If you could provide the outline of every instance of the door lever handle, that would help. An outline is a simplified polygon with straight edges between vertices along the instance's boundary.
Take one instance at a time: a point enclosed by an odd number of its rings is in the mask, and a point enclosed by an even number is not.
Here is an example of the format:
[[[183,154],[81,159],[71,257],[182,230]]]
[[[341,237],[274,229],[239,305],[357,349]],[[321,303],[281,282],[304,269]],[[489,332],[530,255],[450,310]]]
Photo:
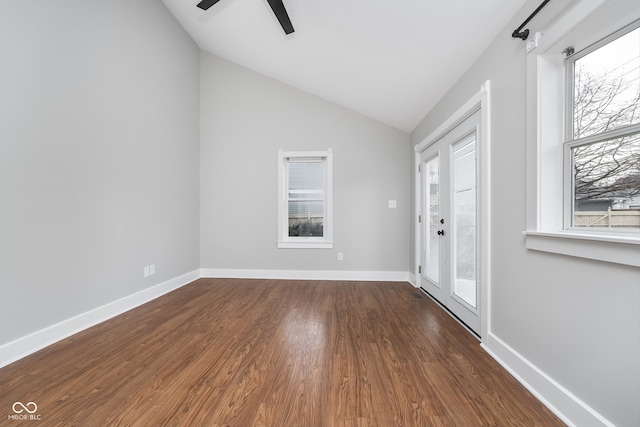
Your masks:
[[[444,236],[445,235],[445,231],[443,230],[438,230],[437,234],[441,236]]]

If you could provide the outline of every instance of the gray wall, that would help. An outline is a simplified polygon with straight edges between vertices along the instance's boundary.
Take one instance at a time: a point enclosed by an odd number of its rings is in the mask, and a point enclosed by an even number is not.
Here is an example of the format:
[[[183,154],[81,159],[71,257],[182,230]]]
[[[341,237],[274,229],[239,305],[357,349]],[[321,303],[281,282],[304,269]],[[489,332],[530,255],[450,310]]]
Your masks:
[[[155,0],[61,1],[3,1],[0,6],[0,242],[0,345],[45,327],[198,268],[199,234],[199,50],[161,2]],[[155,263],[158,274],[144,280],[143,266]]]
[[[510,38],[511,33],[541,2],[530,0],[481,57],[456,84],[411,134],[413,144],[419,143],[476,92],[485,80],[491,80],[492,181],[492,293],[492,330],[494,334],[575,395],[615,424],[623,426],[640,425],[640,272],[635,268],[527,250],[522,232],[526,226],[526,62],[524,42]],[[554,15],[554,8],[562,5],[551,3],[528,27],[533,33]]]
[[[410,175],[409,135],[207,53],[202,53],[201,63],[201,267],[231,269],[397,271],[408,271],[409,183]],[[318,150],[332,148],[334,155],[334,249],[277,249],[277,152],[279,148],[287,150]],[[389,199],[397,199],[398,209],[388,209]],[[344,261],[337,261],[337,252],[344,252]]]

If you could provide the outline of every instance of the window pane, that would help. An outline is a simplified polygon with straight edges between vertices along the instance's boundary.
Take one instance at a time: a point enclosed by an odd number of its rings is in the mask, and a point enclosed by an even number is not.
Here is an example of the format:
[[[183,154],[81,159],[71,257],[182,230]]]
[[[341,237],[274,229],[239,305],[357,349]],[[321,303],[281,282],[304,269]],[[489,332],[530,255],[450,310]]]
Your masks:
[[[576,147],[572,149],[574,176],[574,211],[573,226],[578,227],[599,227],[632,229],[640,227],[640,134],[631,135]]]
[[[313,159],[311,160],[298,160],[288,162],[288,215],[289,237],[323,237],[325,207],[324,200],[325,174],[325,163],[321,160]]]
[[[630,32],[575,61],[574,82],[574,139],[576,139],[614,129],[624,125],[640,123],[640,28]]]
[[[288,220],[290,237],[323,237],[324,219],[324,201],[288,201],[288,209],[289,215]]]
[[[288,190],[316,190],[323,191],[325,184],[325,166],[323,161],[317,160],[311,160],[307,161],[292,161],[288,162]]]

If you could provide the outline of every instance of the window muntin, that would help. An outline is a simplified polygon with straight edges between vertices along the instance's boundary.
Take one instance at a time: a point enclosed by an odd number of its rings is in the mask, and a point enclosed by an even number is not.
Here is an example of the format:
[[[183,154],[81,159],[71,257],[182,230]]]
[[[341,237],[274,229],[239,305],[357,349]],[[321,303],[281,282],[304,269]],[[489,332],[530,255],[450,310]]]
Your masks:
[[[332,149],[324,151],[278,151],[279,170],[278,243],[278,248],[331,248],[333,244],[332,239]]]
[[[600,42],[569,57],[566,62],[569,96],[568,129],[565,144],[565,177],[566,194],[571,198],[567,201],[566,228],[577,228],[593,230],[622,231],[640,231],[640,29],[637,22]]]

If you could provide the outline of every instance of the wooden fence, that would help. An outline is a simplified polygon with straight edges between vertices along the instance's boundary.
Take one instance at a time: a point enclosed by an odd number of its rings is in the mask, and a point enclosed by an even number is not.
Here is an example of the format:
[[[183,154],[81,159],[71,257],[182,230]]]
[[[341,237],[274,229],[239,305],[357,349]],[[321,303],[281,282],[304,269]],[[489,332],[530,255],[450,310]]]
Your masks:
[[[640,228],[640,210],[613,210],[609,209],[608,211],[575,211],[574,226],[578,227],[621,228]]]

